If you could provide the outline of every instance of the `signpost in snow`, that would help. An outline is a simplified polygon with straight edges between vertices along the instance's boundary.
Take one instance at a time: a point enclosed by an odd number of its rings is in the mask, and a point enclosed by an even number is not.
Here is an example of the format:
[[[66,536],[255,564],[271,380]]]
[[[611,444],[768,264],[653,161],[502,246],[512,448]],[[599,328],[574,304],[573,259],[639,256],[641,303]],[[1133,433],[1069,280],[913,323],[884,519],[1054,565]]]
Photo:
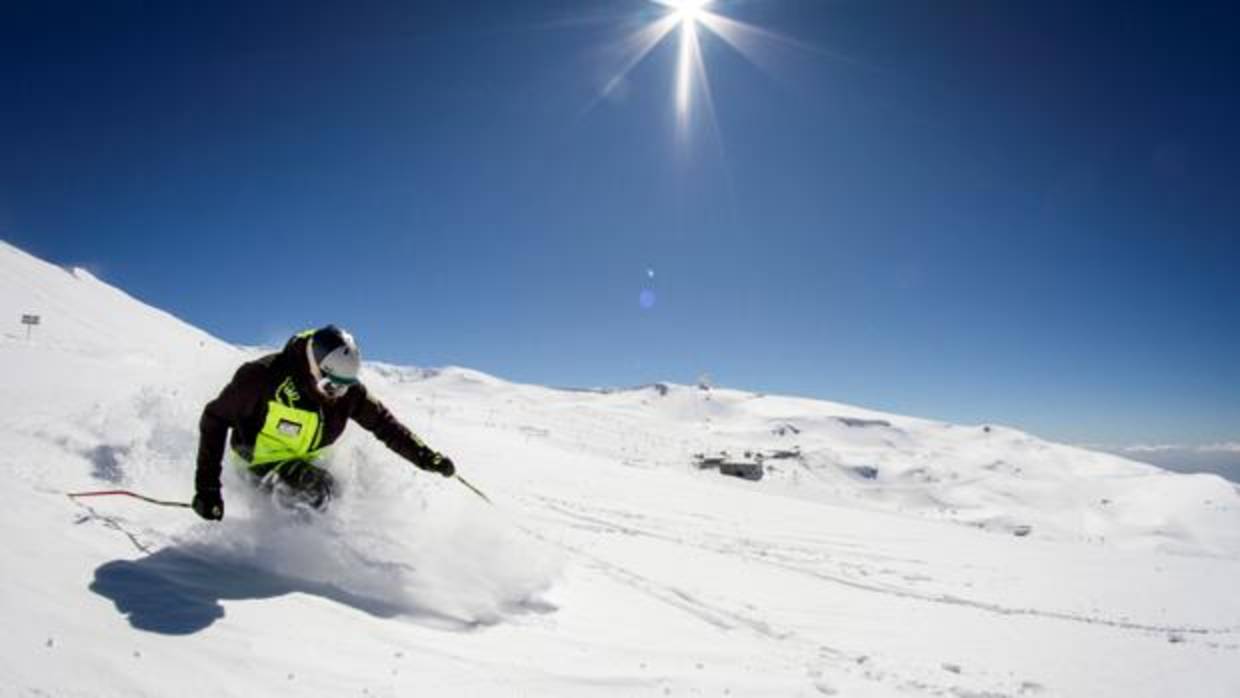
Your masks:
[[[31,337],[31,333],[33,326],[40,324],[41,317],[37,315],[23,314],[21,320],[22,324],[26,325],[27,331],[27,341],[29,341]]]

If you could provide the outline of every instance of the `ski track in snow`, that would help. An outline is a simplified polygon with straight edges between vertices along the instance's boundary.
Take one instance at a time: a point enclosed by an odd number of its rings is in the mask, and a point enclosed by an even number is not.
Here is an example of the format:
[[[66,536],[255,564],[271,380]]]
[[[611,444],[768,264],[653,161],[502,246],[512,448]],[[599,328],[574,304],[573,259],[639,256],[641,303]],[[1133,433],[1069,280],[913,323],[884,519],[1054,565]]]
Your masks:
[[[782,545],[746,538],[733,539],[728,545],[710,545],[704,536],[691,539],[657,529],[649,518],[624,511],[610,511],[594,506],[590,511],[566,501],[536,495],[528,502],[568,521],[569,525],[596,535],[616,534],[650,538],[680,546],[686,546],[725,556],[739,556],[754,564],[765,565],[843,587],[924,603],[939,604],[1003,616],[1026,616],[1042,620],[1075,623],[1160,636],[1189,634],[1207,636],[1227,636],[1237,633],[1236,627],[1218,628],[1147,624],[1047,610],[1015,608],[947,595],[924,594],[907,588],[863,582],[805,567],[797,562],[820,557],[822,551],[811,548],[785,549]],[[697,619],[720,631],[744,630],[784,648],[794,643],[805,657],[815,654],[833,671],[855,674],[868,681],[895,685],[899,690],[934,695],[1013,697],[1044,693],[1045,687],[1033,680],[1022,680],[1010,686],[991,685],[977,690],[962,688],[959,683],[927,681],[922,671],[911,674],[897,665],[879,669],[874,655],[828,646],[789,629],[775,627],[760,615],[709,603],[687,591],[661,583],[605,559],[584,547],[555,543],[608,576]],[[925,566],[926,561],[900,558],[897,562]],[[959,667],[948,664],[947,672],[959,675]],[[824,687],[823,692],[833,696],[836,690]],[[548,541],[548,537],[530,530],[531,534]],[[892,560],[876,554],[870,558]]]
[[[613,532],[633,536],[644,536],[679,545],[691,546],[723,555],[739,555],[752,562],[776,567],[823,581],[869,592],[924,602],[964,607],[1005,616],[1027,616],[1152,633],[1169,634],[1224,635],[1240,632],[1240,626],[1216,627],[1175,626],[1146,624],[1046,610],[1010,607],[948,595],[923,594],[907,588],[863,582],[837,575],[829,574],[797,564],[788,550],[760,541],[748,539],[737,539],[734,546],[718,546],[647,528],[638,528],[632,523],[622,523],[594,514],[588,514],[566,503],[540,498],[545,507],[570,519],[586,524],[585,529],[602,533]],[[642,518],[620,513],[621,518]],[[576,550],[579,555],[588,555],[582,551]]]
[[[1035,682],[1022,682],[1023,689],[1015,693],[988,690],[975,692],[951,683],[935,683],[905,675],[908,669],[895,666],[882,667],[870,655],[842,650],[818,643],[793,631],[775,628],[759,617],[708,603],[681,589],[661,584],[589,553],[582,549],[561,545],[565,549],[588,562],[590,566],[623,584],[627,585],[699,620],[719,631],[725,632],[740,629],[777,644],[781,652],[788,652],[791,646],[796,646],[792,651],[810,659],[805,660],[807,675],[820,679],[825,673],[821,667],[829,667],[831,671],[858,674],[867,681],[893,685],[902,692],[912,691],[934,695],[985,696],[1004,698],[1028,692],[1028,687],[1037,686]],[[819,681],[815,684],[821,693],[835,694],[829,683]]]
[[[134,533],[123,525],[120,519],[102,514],[83,502],[70,498],[72,502],[87,512],[74,521],[74,525],[80,525],[92,521],[97,522],[107,528],[118,532],[125,536],[138,552],[149,555],[154,552],[152,546],[144,542]]]

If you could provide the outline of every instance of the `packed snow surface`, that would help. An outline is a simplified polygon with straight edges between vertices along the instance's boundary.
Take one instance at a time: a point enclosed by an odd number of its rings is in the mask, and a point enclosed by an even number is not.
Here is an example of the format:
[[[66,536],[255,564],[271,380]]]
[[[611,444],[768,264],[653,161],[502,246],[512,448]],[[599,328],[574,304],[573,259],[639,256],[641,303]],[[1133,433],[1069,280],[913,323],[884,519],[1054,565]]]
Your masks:
[[[812,400],[663,383],[625,390],[573,391],[514,384],[464,368],[422,369],[367,363],[362,377],[375,394],[494,501],[490,506],[458,482],[414,470],[355,425],[328,458],[344,493],[322,517],[281,511],[226,466],[224,522],[205,523],[186,510],[120,497],[69,499],[66,493],[124,488],[167,501],[191,498],[199,413],[241,363],[262,353],[228,345],[77,270],[62,270],[0,244],[0,355],[0,473],[4,634],[0,642],[0,696],[406,696],[1220,696],[1240,696],[1240,498],[1234,485],[1216,476],[1175,474],[1113,456],[1062,446],[998,425],[954,425]],[[721,476],[720,465],[745,464],[760,480]],[[43,318],[28,341],[18,318],[31,312]]]

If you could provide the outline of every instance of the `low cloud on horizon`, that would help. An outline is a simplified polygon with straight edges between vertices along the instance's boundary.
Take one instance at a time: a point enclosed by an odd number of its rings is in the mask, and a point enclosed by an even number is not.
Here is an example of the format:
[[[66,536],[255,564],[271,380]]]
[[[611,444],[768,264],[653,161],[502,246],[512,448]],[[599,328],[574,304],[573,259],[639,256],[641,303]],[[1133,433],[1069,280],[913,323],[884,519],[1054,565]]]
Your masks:
[[[1110,453],[1177,472],[1190,473],[1211,473],[1220,475],[1236,483],[1240,483],[1240,442],[1221,442],[1212,444],[1196,445],[1172,444],[1086,445],[1091,449]]]

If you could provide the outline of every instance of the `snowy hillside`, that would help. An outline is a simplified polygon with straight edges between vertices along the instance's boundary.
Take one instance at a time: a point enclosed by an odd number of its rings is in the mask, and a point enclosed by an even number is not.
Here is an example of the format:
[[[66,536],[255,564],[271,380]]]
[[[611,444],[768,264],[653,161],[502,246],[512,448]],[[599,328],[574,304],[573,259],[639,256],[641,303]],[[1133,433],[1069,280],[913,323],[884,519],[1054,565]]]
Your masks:
[[[570,391],[514,384],[464,368],[422,369],[367,363],[362,378],[390,408],[495,501],[490,507],[458,483],[413,470],[355,426],[329,457],[345,493],[326,516],[308,522],[279,512],[225,468],[226,520],[212,525],[185,511],[122,498],[68,499],[66,492],[123,487],[166,500],[190,499],[200,409],[253,352],[230,346],[81,272],[62,270],[0,243],[0,354],[7,373],[0,387],[0,525],[6,533],[0,566],[8,585],[0,606],[8,630],[0,641],[0,696],[408,696],[1240,696],[1240,493],[1221,477],[1173,474],[1117,457],[1054,444],[1005,427],[952,425],[820,401],[666,384],[617,391]],[[17,320],[28,312],[43,316],[30,341]],[[755,480],[719,474],[737,468]]]

